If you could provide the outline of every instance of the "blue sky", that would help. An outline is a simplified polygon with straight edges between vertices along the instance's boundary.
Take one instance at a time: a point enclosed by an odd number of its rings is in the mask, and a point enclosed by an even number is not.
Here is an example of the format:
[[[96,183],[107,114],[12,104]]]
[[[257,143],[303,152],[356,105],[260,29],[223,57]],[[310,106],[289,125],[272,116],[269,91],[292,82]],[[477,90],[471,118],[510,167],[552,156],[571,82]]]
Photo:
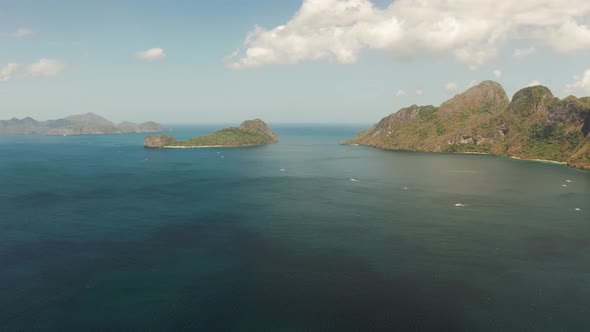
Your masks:
[[[93,111],[112,120],[207,123],[237,123],[248,118],[259,117],[271,123],[372,123],[402,107],[413,104],[438,104],[479,81],[492,79],[502,83],[510,96],[524,86],[538,82],[549,87],[557,96],[590,94],[590,4],[585,0],[571,0],[574,10],[565,10],[557,0],[521,0],[516,6],[507,0],[449,0],[443,4],[413,0],[388,1],[384,0],[178,1],[38,1],[0,0],[0,119],[31,116],[42,120]]]

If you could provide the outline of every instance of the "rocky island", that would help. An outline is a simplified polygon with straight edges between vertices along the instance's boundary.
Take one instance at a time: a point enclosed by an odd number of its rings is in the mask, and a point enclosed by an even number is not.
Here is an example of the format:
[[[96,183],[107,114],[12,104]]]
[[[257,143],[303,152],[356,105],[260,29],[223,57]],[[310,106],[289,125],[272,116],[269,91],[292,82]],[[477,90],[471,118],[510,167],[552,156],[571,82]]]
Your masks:
[[[485,81],[446,101],[438,107],[412,105],[386,117],[370,129],[358,133],[355,138],[342,142],[342,144],[363,145],[386,149],[411,150],[416,151],[462,153],[482,153],[500,155],[532,160],[542,160],[560,162],[573,167],[590,170],[590,97],[578,98],[571,96],[562,99],[556,98],[548,88],[539,85],[525,88],[517,92],[510,101],[502,85],[492,81]]]
[[[38,121],[29,117],[22,119],[18,119],[4,120],[0,121],[0,135],[23,135],[34,134],[60,136],[85,135],[123,134],[130,133],[142,133],[161,132],[162,128],[158,123],[152,122],[137,124],[130,122],[124,122],[116,124],[102,117],[92,113],[86,113],[86,114],[70,116],[62,119],[43,121]]]
[[[144,139],[144,146],[147,148],[192,148],[215,147],[234,147],[249,146],[273,144],[278,142],[278,136],[270,130],[265,122],[259,119],[245,121],[238,127],[230,127],[215,131],[208,135],[184,140],[177,141],[173,136],[162,135],[160,136],[149,136]]]

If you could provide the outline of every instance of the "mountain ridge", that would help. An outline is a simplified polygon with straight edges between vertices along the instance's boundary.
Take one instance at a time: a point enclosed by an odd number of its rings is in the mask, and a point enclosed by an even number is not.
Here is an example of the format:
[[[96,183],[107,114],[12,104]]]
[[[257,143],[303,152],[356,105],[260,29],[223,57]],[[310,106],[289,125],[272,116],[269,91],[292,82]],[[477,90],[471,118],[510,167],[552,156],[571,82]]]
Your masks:
[[[556,98],[548,88],[540,85],[520,89],[510,101],[499,82],[485,81],[455,96],[436,107],[431,105],[423,106],[411,105],[385,117],[371,128],[360,132],[354,138],[341,143],[364,145],[378,148],[434,152],[463,152],[496,154],[526,159],[540,159],[562,162],[574,167],[590,170],[590,97],[578,98],[571,95],[563,99]]]
[[[0,120],[0,135],[24,135],[37,134],[51,136],[99,135],[110,134],[140,133],[157,132],[161,132],[162,128],[159,124],[151,121],[138,124],[131,122],[122,122],[118,124],[110,121],[105,118],[93,113],[84,113],[86,114],[74,115],[54,120],[38,121],[30,117],[26,117],[22,119],[13,118],[9,120]]]

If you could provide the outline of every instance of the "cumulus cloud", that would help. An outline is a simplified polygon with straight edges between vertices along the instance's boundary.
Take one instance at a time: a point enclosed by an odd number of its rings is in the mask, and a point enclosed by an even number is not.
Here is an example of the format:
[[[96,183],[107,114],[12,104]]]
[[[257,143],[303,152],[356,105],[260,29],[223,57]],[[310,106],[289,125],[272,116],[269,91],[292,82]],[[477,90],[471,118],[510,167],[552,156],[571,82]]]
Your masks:
[[[29,36],[33,34],[33,30],[25,28],[19,28],[12,34],[16,37],[24,37]]]
[[[150,61],[157,60],[165,59],[167,56],[163,49],[161,48],[152,48],[144,51],[140,51],[135,54],[135,57],[138,59]]]
[[[4,66],[0,68],[0,81],[8,81],[12,79],[14,74],[15,74],[19,67],[19,65],[15,63],[9,63]]]
[[[535,53],[536,52],[536,48],[532,46],[527,48],[521,49],[518,48],[514,50],[513,55],[514,58],[521,59],[529,56]]]
[[[449,92],[455,91],[458,87],[456,83],[453,82],[449,82],[444,85],[445,90],[447,90]]]
[[[32,76],[54,76],[61,72],[66,67],[64,63],[57,60],[43,58],[38,61],[34,63],[29,65],[27,69],[28,74]]]
[[[556,30],[552,30],[547,33],[549,45],[559,51],[564,52],[571,52],[581,50],[586,50],[590,48],[590,26],[579,24],[572,19],[565,22]]]
[[[502,77],[503,76],[503,72],[501,70],[497,69],[493,71],[494,76],[498,79]]]
[[[415,94],[418,96],[422,96],[424,93],[425,92],[421,89],[417,89],[416,91],[415,89]]]
[[[526,85],[525,87],[530,87],[539,85],[543,85],[542,84],[541,82],[537,80],[533,80],[533,81]]]
[[[566,93],[573,94],[577,93],[590,94],[590,69],[588,69],[580,76],[574,76],[574,82],[566,85],[564,89]]]
[[[395,96],[398,97],[406,96],[407,94],[407,92],[405,90],[401,89],[397,91],[396,90]]]
[[[476,69],[496,57],[500,50],[510,39],[527,40],[550,47],[557,51],[568,52],[590,48],[590,28],[581,23],[590,16],[590,0],[569,0],[567,6],[560,0],[451,0],[443,1],[401,0],[393,1],[387,8],[380,9],[370,0],[304,0],[300,9],[288,22],[271,29],[257,27],[250,31],[245,39],[243,49],[229,56],[227,63],[230,68],[250,68],[273,64],[293,64],[309,60],[326,60],[344,64],[356,62],[360,52],[364,49],[374,49],[386,51],[396,57],[407,58],[424,54],[435,56],[451,54],[460,62],[472,69]]]

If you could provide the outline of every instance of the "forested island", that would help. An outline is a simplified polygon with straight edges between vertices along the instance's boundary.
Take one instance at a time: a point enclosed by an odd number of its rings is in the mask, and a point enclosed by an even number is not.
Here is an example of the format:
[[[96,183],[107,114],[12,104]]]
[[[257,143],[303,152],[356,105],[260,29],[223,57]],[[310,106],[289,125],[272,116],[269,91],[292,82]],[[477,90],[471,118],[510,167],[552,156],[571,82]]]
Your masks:
[[[80,115],[75,115],[55,120],[39,121],[29,117],[21,119],[0,120],[0,135],[27,135],[34,134],[55,136],[94,135],[139,133],[161,132],[162,128],[158,123],[152,122],[147,122],[140,124],[129,122],[114,123],[98,115],[90,113]]]
[[[540,85],[525,88],[517,92],[510,101],[502,85],[492,81],[485,81],[446,101],[438,107],[412,105],[386,117],[370,129],[358,133],[355,138],[342,142],[342,144],[373,146],[378,148],[434,152],[469,153],[481,153],[501,155],[525,159],[561,162],[573,167],[590,170],[590,97],[578,98],[571,96],[562,99],[556,98],[548,88]]]
[[[278,135],[274,133],[270,130],[265,122],[258,119],[244,121],[239,127],[230,127],[215,131],[206,136],[202,136],[185,140],[177,140],[172,136],[163,135],[159,136],[149,136],[144,139],[144,146],[147,148],[192,148],[215,147],[234,147],[249,146],[273,144],[278,142]]]

